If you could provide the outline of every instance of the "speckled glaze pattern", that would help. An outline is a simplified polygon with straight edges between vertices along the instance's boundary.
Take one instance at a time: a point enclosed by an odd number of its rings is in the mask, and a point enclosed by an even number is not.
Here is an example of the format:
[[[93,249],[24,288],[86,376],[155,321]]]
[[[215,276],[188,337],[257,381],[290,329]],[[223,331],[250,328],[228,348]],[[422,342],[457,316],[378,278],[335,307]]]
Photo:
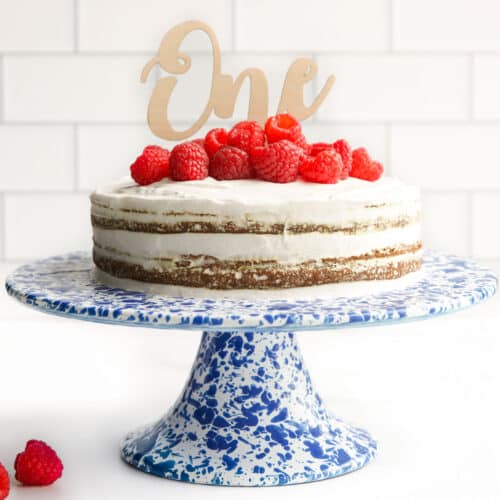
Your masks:
[[[10,294],[26,304],[51,313],[93,321],[150,327],[212,330],[291,331],[302,329],[326,329],[343,326],[360,326],[379,321],[389,322],[426,317],[451,312],[478,303],[494,294],[498,280],[492,271],[463,258],[428,251],[424,253],[421,278],[408,287],[389,292],[349,298],[287,300],[197,299],[169,297],[108,287],[95,280],[92,260],[88,253],[79,252],[53,257],[21,267],[7,278],[6,287]]]
[[[158,422],[126,437],[122,446],[122,456],[126,462],[146,472],[170,479],[214,485],[265,486],[307,482],[336,476],[360,468],[373,458],[377,444],[366,432],[346,424],[329,413],[313,387],[293,333],[205,332],[190,377],[182,394],[168,414]]]
[[[393,291],[353,297],[305,300],[265,300],[193,299],[168,297],[107,287],[95,280],[90,254],[80,252],[50,258],[21,267],[7,278],[6,290],[23,303],[53,314],[98,322],[147,327],[204,330],[200,348],[189,379],[179,399],[161,420],[126,436],[122,444],[122,459],[140,470],[166,478],[190,482],[234,486],[264,486],[307,482],[337,476],[360,468],[374,457],[376,443],[365,431],[349,425],[327,411],[312,384],[292,330],[327,329],[429,317],[458,310],[480,302],[495,294],[497,279],[493,272],[467,260],[434,252],[425,252],[421,277],[409,286]]]

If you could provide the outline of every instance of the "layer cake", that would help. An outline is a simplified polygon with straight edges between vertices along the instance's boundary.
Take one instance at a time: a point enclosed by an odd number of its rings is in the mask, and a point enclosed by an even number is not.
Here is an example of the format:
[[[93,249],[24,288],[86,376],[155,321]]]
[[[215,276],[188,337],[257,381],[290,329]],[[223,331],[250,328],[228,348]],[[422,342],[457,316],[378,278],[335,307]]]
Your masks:
[[[97,267],[111,276],[151,283],[213,289],[277,289],[310,286],[352,281],[394,279],[419,269],[421,265],[420,204],[419,190],[388,176],[373,183],[352,177],[335,184],[308,183],[302,180],[283,184],[251,179],[220,181],[208,177],[202,180],[176,182],[167,178],[146,186],[140,186],[129,178],[98,190],[91,195],[91,211],[94,245],[94,261]]]

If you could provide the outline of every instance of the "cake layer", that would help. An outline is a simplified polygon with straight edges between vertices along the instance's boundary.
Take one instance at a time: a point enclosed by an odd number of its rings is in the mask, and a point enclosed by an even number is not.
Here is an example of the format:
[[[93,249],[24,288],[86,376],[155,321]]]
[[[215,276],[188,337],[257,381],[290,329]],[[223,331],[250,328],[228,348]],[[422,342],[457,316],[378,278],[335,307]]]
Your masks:
[[[112,276],[152,283],[159,283],[213,289],[256,289],[301,287],[351,281],[394,279],[419,269],[421,265],[421,243],[411,246],[402,246],[397,249],[385,249],[361,256],[349,258],[336,258],[306,261],[289,265],[278,261],[218,261],[205,257],[185,255],[174,261],[164,261],[153,267],[147,267],[128,261],[111,258],[97,248],[94,248],[94,261],[99,268]]]
[[[413,285],[419,281],[426,273],[421,269],[414,272],[410,272],[396,279],[392,278],[385,279],[352,281],[348,282],[326,283],[321,285],[284,288],[242,289],[212,289],[200,287],[192,287],[160,283],[154,283],[125,278],[119,278],[110,274],[95,266],[93,276],[95,280],[113,288],[121,288],[144,293],[164,295],[171,297],[214,299],[228,298],[226,299],[275,300],[291,299],[296,300],[328,299],[335,298],[357,297],[371,294],[393,292]]]
[[[92,226],[107,229],[114,229],[137,232],[163,234],[186,233],[241,233],[264,234],[295,234],[316,232],[323,233],[334,233],[357,234],[372,230],[380,230],[403,227],[418,221],[418,216],[402,216],[398,218],[389,220],[382,218],[361,223],[351,223],[341,226],[322,224],[289,224],[283,223],[263,224],[256,221],[247,220],[244,224],[237,224],[232,221],[207,222],[202,220],[161,222],[148,222],[114,217],[110,212],[107,216],[91,215]]]

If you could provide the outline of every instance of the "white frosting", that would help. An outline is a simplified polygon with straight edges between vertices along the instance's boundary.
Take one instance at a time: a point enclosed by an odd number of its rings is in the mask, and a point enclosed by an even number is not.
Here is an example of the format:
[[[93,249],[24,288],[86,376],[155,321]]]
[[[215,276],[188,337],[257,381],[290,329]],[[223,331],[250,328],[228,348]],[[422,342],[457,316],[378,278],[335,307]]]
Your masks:
[[[309,259],[318,259],[332,257],[339,258],[363,255],[375,249],[398,246],[402,244],[413,244],[420,240],[420,227],[417,223],[380,231],[368,231],[357,234],[333,233],[304,233],[292,234],[212,233],[203,234],[193,233],[157,234],[105,229],[98,227],[94,227],[94,237],[99,246],[107,250],[98,252],[109,257],[142,265],[147,268],[161,267],[159,263],[154,261],[163,258],[173,258],[183,255],[206,255],[221,259],[276,259],[284,263],[299,263]]]
[[[249,219],[267,223],[279,222],[287,224],[314,223],[345,225],[355,222],[375,220],[379,218],[395,218],[399,216],[415,217],[419,212],[419,190],[388,176],[375,182],[349,178],[336,184],[320,184],[301,181],[285,184],[272,183],[255,180],[220,181],[210,178],[199,181],[176,182],[166,179],[148,186],[139,186],[128,177],[112,185],[97,190],[91,197],[93,203],[92,214],[144,222],[155,222],[164,223],[195,219],[210,222],[220,222],[226,220],[238,223]],[[188,214],[205,214],[203,218]],[[367,210],[367,205],[373,209]]]

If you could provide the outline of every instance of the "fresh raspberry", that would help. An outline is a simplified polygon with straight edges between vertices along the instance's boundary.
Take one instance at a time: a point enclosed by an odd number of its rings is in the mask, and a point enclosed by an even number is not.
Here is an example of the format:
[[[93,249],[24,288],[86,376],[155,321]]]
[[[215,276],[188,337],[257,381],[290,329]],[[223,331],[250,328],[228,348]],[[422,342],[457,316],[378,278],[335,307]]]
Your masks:
[[[348,142],[344,139],[340,139],[333,143],[333,147],[341,156],[343,164],[343,167],[340,179],[347,179],[350,173],[352,166],[352,153],[351,148]]]
[[[298,170],[299,164],[303,156],[303,151],[293,143],[287,140],[282,140],[263,147],[255,148],[251,157],[251,161],[257,177],[263,180],[279,183],[286,183],[295,181],[298,176]]]
[[[15,478],[21,483],[28,486],[46,486],[53,483],[62,476],[63,465],[60,459],[54,450],[43,441],[31,440],[27,442],[25,450],[17,455],[14,466],[16,471]]]
[[[208,169],[209,161],[208,156],[203,147],[194,142],[185,142],[175,146],[171,151],[170,160],[170,178],[177,181],[196,180],[200,180],[208,177]]]
[[[250,165],[249,156],[246,152],[232,146],[224,146],[215,153],[210,163],[209,170],[209,175],[219,180],[246,179],[253,177],[253,170]]]
[[[306,181],[321,183],[336,183],[341,177],[343,167],[342,156],[333,149],[325,149],[314,156],[308,156],[303,159],[300,166],[300,174]]]
[[[204,147],[210,159],[214,156],[217,151],[223,146],[227,144],[228,138],[228,133],[225,129],[221,128],[216,128],[209,131],[206,136],[204,140]]]
[[[263,128],[255,121],[243,121],[236,124],[231,130],[228,135],[227,142],[228,145],[236,147],[250,154],[252,153],[253,148],[260,147],[265,145],[265,133]]]
[[[379,162],[373,161],[371,165],[371,167],[370,171],[367,176],[367,180],[374,181],[379,179],[382,175],[384,171],[384,169],[383,165]]]
[[[307,153],[310,156],[315,156],[321,152],[325,150],[329,150],[334,149],[334,148],[333,144],[332,144],[320,142],[311,144],[310,143]]]
[[[357,148],[352,153],[352,168],[349,176],[370,181],[374,181],[380,178],[383,172],[383,166],[379,163],[372,160],[365,148]]]
[[[265,130],[268,142],[273,143],[282,140],[287,140],[294,143],[298,146],[305,150],[307,149],[307,142],[302,132],[301,124],[291,115],[284,113],[269,117],[265,124]]]
[[[9,475],[7,471],[4,466],[0,463],[0,500],[3,500],[8,497],[10,489],[10,482]]]
[[[309,145],[306,138],[303,134],[300,134],[300,135],[293,143],[302,149],[304,153],[307,153],[309,150]]]
[[[199,146],[204,149],[204,139],[202,138],[198,138],[193,140],[189,142],[191,142],[198,145]]]
[[[145,147],[142,153],[130,167],[131,176],[139,185],[147,185],[158,181],[168,176],[169,170],[169,161],[170,155],[169,151],[159,146],[150,145],[150,146]]]

